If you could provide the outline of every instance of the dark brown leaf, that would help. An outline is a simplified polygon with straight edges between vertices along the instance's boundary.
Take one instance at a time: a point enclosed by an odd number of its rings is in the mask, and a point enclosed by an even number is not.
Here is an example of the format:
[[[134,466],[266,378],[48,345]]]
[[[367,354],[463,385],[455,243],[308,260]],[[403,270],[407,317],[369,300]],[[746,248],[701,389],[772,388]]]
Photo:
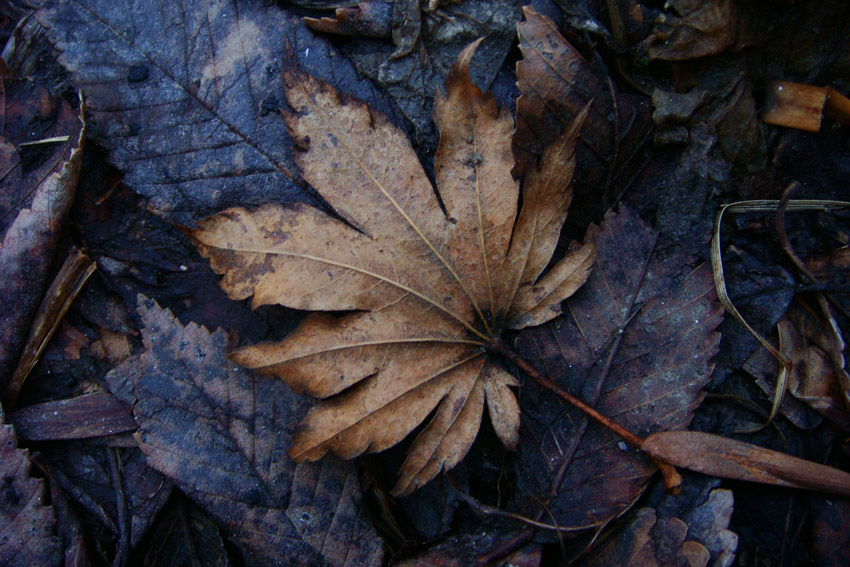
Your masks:
[[[49,281],[50,270],[57,250],[60,246],[58,239],[65,217],[73,202],[82,156],[82,144],[84,133],[82,128],[72,134],[54,163],[38,185],[32,202],[29,207],[20,211],[6,232],[0,250],[0,287],[3,291],[3,300],[0,304],[0,389],[4,391],[30,329],[30,325]]]
[[[479,558],[490,551],[504,541],[510,538],[510,534],[497,529],[492,529],[484,533],[478,534],[469,534],[448,540],[425,553],[401,563],[396,567],[465,567],[478,564]],[[487,563],[495,567],[539,567],[542,556],[540,545],[530,544],[493,563]]]
[[[821,567],[841,567],[850,564],[850,532],[846,529],[850,522],[850,499],[837,499],[819,500],[812,503],[813,515],[809,537],[811,551],[815,560],[815,564]]]
[[[304,19],[306,25],[313,31],[347,36],[389,38],[392,32],[392,25],[393,3],[381,0],[360,2],[355,6],[346,6],[335,8],[334,17],[310,18]]]
[[[544,326],[523,332],[517,340],[518,350],[557,379],[559,385],[587,401],[602,413],[638,435],[657,430],[686,428],[692,413],[701,401],[719,339],[714,331],[723,313],[714,298],[713,280],[708,266],[694,267],[691,257],[676,246],[667,244],[632,211],[624,207],[618,214],[609,213],[601,226],[590,229],[587,240],[597,245],[597,257],[587,283],[565,306],[566,315]],[[522,427],[518,455],[521,493],[534,495],[526,502],[521,495],[518,504],[525,515],[534,516],[537,510],[536,499],[544,499],[558,526],[571,528],[599,526],[623,512],[637,498],[655,467],[642,456],[596,424],[587,425],[582,417],[546,393],[530,388],[523,391],[521,406],[526,427]]]
[[[131,445],[123,447],[108,447],[98,440],[67,442],[59,444],[43,454],[44,466],[54,485],[52,491],[61,490],[66,498],[74,501],[82,516],[95,520],[102,529],[87,535],[94,540],[91,544],[107,553],[115,553],[120,531],[124,529],[125,538],[133,546],[144,538],[147,530],[167,501],[173,486],[157,472],[148,466],[143,455],[132,443],[133,439],[129,437]],[[109,451],[116,453],[119,475],[111,472]],[[123,504],[119,505],[117,496],[119,489],[123,496]]]
[[[2,482],[0,489],[0,564],[9,567],[56,566],[62,563],[62,542],[55,534],[56,524],[53,508],[46,504],[44,481],[31,478],[28,451],[18,448],[17,440],[12,426],[4,423],[2,409],[0,409],[0,478]]]
[[[690,59],[718,53],[738,43],[740,34],[736,3],[732,0],[711,0],[705,1],[683,0],[672,0],[664,6],[674,11],[660,15],[652,35],[646,40],[649,58],[668,60],[679,60]]]
[[[644,508],[636,511],[627,524],[603,541],[591,554],[587,560],[580,563],[581,567],[706,567],[710,559],[710,554],[701,544],[687,539],[688,525],[677,518],[657,518],[655,510]]]
[[[45,293],[32,321],[30,330],[15,369],[6,386],[6,400],[10,407],[13,407],[23,383],[40,359],[46,347],[74,300],[96,269],[95,263],[78,249],[73,247]]]
[[[290,565],[381,565],[381,544],[363,514],[356,474],[351,466],[329,458],[316,465],[297,465],[286,456],[291,434],[303,409],[281,381],[257,378],[226,360],[226,334],[221,330],[212,333],[194,324],[183,327],[169,311],[160,309],[152,300],[141,300],[139,310],[144,325],[143,334],[146,351],[137,359],[130,359],[111,373],[113,383],[123,376],[132,377],[136,402],[134,412],[140,429],[136,436],[151,465],[166,475],[228,531],[233,541],[262,561]]]
[[[94,121],[93,136],[110,150],[110,159],[125,172],[125,181],[139,193],[150,198],[152,208],[186,223],[231,205],[308,199],[295,183],[296,173],[288,150],[286,128],[278,111],[283,103],[282,67],[291,56],[313,73],[386,110],[369,84],[358,79],[343,58],[333,56],[333,49],[306,30],[300,21],[271,4],[253,0],[239,2],[186,0],[143,5],[130,11],[126,5],[93,1],[40,0],[36,17],[49,29],[48,36],[62,53],[60,60],[83,91]],[[291,47],[292,56],[284,51],[287,44]]]
[[[195,565],[223,567],[233,566],[230,557],[231,552],[218,527],[209,516],[181,494],[177,493],[175,497],[159,518],[151,535],[151,542],[145,560],[145,565],[149,567],[173,567],[177,565]]]
[[[794,304],[778,324],[779,339],[783,353],[791,359],[793,366],[787,378],[787,390],[795,397],[805,402],[846,431],[850,431],[850,383],[847,378],[847,372],[843,365],[843,354],[837,353],[840,357],[840,365],[835,364],[834,354],[830,352],[834,347],[834,336],[829,328],[824,326],[805,309]]]
[[[667,519],[678,518],[688,526],[687,539],[703,546],[711,555],[710,564],[714,567],[729,567],[733,564],[738,544],[738,535],[729,529],[733,510],[734,498],[732,490],[717,488],[721,481],[708,477],[685,473],[685,481],[682,492],[675,495],[665,494],[659,503],[653,506],[659,519]],[[652,501],[654,495],[650,495],[649,500]]]
[[[378,16],[373,20],[379,33],[382,26],[386,25],[393,38],[393,44],[370,41],[356,41],[343,49],[361,74],[371,79],[395,101],[404,116],[412,126],[411,137],[415,147],[433,149],[437,144],[437,136],[431,118],[434,97],[441,88],[448,71],[463,48],[476,39],[485,38],[472,64],[473,81],[485,91],[493,84],[514,41],[514,27],[521,14],[515,2],[508,0],[468,0],[460,2],[440,2],[430,11],[430,2],[415,0],[397,0],[389,3],[392,15],[390,23]],[[380,10],[377,2],[362,2],[360,6],[359,14],[366,14],[363,7],[372,4],[376,13]],[[325,27],[333,21],[338,30],[342,23],[339,11],[336,20],[323,19]],[[505,73],[502,83],[506,90],[512,88],[512,82]],[[315,24],[308,24],[315,29]],[[342,12],[348,14],[359,12]]]
[[[540,157],[544,148],[590,103],[590,108],[576,151],[577,170],[581,172],[575,183],[576,207],[571,212],[571,218],[577,218],[581,228],[602,216],[641,165],[640,150],[649,135],[651,124],[647,101],[618,89],[600,61],[588,61],[560,33],[552,21],[529,6],[524,8],[526,21],[516,26],[523,58],[517,65],[517,82],[521,95],[517,102],[516,130],[512,142],[517,163],[514,170],[517,174],[526,171],[531,163]]]
[[[789,455],[732,439],[706,433],[687,431],[662,431],[647,437],[642,446],[647,453],[677,466],[719,477],[820,491],[850,498],[850,473]]]
[[[136,430],[136,425],[130,412],[130,407],[108,394],[94,394],[65,400],[34,405],[18,410],[10,415],[10,419],[21,439],[32,441],[81,439],[86,438],[110,435]]]

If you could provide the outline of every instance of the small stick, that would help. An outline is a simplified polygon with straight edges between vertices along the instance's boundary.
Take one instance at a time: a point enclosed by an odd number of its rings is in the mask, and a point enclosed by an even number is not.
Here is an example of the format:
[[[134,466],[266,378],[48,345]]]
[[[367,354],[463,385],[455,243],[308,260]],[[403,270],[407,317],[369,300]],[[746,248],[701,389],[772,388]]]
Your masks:
[[[505,345],[499,337],[493,337],[488,346],[490,350],[505,357],[531,378],[539,385],[552,392],[622,438],[622,439],[641,451],[644,440],[626,429],[558,386],[551,380],[541,373],[517,353]],[[674,466],[658,458],[650,456],[663,475],[666,492],[677,495],[682,483],[682,478]]]
[[[559,397],[615,433],[639,450],[644,440],[632,433],[561,388],[541,373],[517,353],[505,345],[499,337],[494,337],[490,342],[489,349],[503,356],[509,360],[541,386],[554,393]]]

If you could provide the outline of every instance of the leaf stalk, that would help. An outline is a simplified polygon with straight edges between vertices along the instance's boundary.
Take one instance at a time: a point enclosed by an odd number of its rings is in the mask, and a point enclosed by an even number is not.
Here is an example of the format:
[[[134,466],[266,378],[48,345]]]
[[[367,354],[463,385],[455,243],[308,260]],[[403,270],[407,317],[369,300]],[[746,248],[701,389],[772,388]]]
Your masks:
[[[553,393],[563,400],[572,405],[600,424],[616,434],[628,443],[643,452],[642,447],[644,440],[607,417],[560,387],[544,374],[539,371],[518,353],[506,345],[499,336],[494,336],[489,340],[488,349],[492,352],[498,354],[510,361],[539,385]],[[674,466],[669,463],[651,455],[647,455],[659,469],[663,476],[666,492],[673,494],[678,493],[683,479]]]

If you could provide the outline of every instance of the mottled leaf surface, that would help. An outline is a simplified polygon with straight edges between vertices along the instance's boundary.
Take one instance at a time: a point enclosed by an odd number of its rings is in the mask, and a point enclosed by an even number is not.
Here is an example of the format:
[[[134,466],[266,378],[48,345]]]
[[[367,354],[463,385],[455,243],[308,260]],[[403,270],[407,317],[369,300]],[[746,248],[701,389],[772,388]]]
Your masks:
[[[434,117],[442,135],[433,168],[443,206],[404,134],[376,111],[304,73],[286,73],[287,97],[292,111],[284,114],[298,148],[296,159],[304,177],[347,223],[309,206],[266,205],[255,210],[235,208],[209,218],[189,234],[217,273],[223,274],[221,285],[234,300],[252,297],[253,306],[275,303],[299,309],[323,311],[359,310],[343,318],[314,314],[282,343],[263,343],[238,350],[233,357],[238,363],[284,379],[295,389],[322,398],[295,439],[290,454],[297,460],[317,460],[330,450],[345,458],[388,449],[433,414],[411,447],[395,492],[405,495],[463,459],[477,434],[486,403],[496,434],[509,449],[516,446],[520,412],[511,388],[519,382],[487,356],[486,348],[502,329],[518,329],[548,321],[560,314],[561,302],[583,284],[594,255],[593,245],[576,245],[541,278],[554,251],[570,200],[575,138],[583,113],[548,147],[539,165],[526,177],[523,204],[519,209],[519,183],[511,176],[511,114],[473,84],[468,71],[478,41],[464,50],[446,80],[446,93],[436,99]]]
[[[733,562],[738,536],[727,529],[732,512],[733,495],[729,490],[715,489],[708,492],[684,495],[677,504],[677,497],[667,497],[658,508],[639,508],[626,523],[600,539],[600,544],[590,552],[586,558],[578,563],[581,567],[624,566],[640,566],[727,567]],[[701,484],[697,479],[688,478],[688,483]]]
[[[588,241],[596,244],[597,256],[587,284],[565,305],[565,316],[521,334],[516,343],[521,353],[554,376],[561,386],[593,405],[597,410],[640,436],[652,431],[685,428],[700,401],[711,370],[710,358],[717,350],[719,335],[713,331],[723,314],[716,300],[709,266],[695,266],[692,259],[678,247],[660,241],[659,236],[634,213],[624,206],[618,214],[609,213],[601,225],[588,231]],[[539,498],[548,499],[548,508],[561,527],[589,527],[603,524],[624,511],[636,499],[656,467],[612,434],[596,424],[587,424],[582,416],[543,391],[525,389],[521,401],[524,418],[518,454],[521,493],[533,495],[529,501],[520,496],[519,505],[531,515]]]
[[[125,172],[125,181],[141,194],[151,198],[151,208],[184,223],[235,204],[307,200],[307,195],[295,185],[297,175],[288,149],[286,129],[278,110],[284,102],[282,69],[293,57],[304,67],[334,84],[386,109],[368,84],[358,79],[350,66],[325,42],[314,37],[298,19],[272,4],[257,1],[195,0],[118,3],[101,0],[41,0],[36,16],[49,30],[49,38],[61,52],[60,60],[84,94],[95,124],[93,136],[110,151],[110,160]]]
[[[590,559],[579,564],[589,567],[707,567],[711,555],[701,544],[687,539],[689,526],[677,518],[658,518],[654,509],[644,508],[637,511],[624,527],[604,541],[592,554]]]
[[[136,437],[151,466],[160,471],[226,529],[233,541],[260,561],[268,564],[357,566],[381,564],[381,542],[368,523],[361,505],[356,473],[351,466],[329,458],[318,464],[297,464],[287,457],[290,436],[304,408],[282,382],[259,378],[229,362],[225,356],[226,334],[220,330],[212,333],[196,325],[182,326],[169,310],[162,310],[151,300],[141,300],[139,310],[144,326],[142,333],[146,349],[139,359],[131,359],[112,372],[113,383],[122,375],[131,378],[136,401],[134,412],[140,427]]]
[[[2,409],[0,409],[0,477],[2,481],[0,488],[0,564],[10,567],[55,566],[62,565],[62,541],[55,535],[56,523],[53,507],[47,505],[44,482],[30,477],[30,463],[27,450],[18,448],[17,439],[12,426],[5,424]]]

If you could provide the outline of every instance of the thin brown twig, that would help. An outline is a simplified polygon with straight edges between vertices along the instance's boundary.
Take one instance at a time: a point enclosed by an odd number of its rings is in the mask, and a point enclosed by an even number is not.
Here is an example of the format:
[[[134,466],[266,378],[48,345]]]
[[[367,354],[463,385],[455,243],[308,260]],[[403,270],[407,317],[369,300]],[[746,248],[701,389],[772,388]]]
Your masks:
[[[492,351],[506,358],[532,379],[539,385],[555,394],[563,400],[582,411],[588,416],[615,433],[627,442],[640,450],[644,440],[626,429],[558,386],[552,381],[541,373],[517,353],[505,345],[499,337],[494,337],[490,342],[489,347]]]

